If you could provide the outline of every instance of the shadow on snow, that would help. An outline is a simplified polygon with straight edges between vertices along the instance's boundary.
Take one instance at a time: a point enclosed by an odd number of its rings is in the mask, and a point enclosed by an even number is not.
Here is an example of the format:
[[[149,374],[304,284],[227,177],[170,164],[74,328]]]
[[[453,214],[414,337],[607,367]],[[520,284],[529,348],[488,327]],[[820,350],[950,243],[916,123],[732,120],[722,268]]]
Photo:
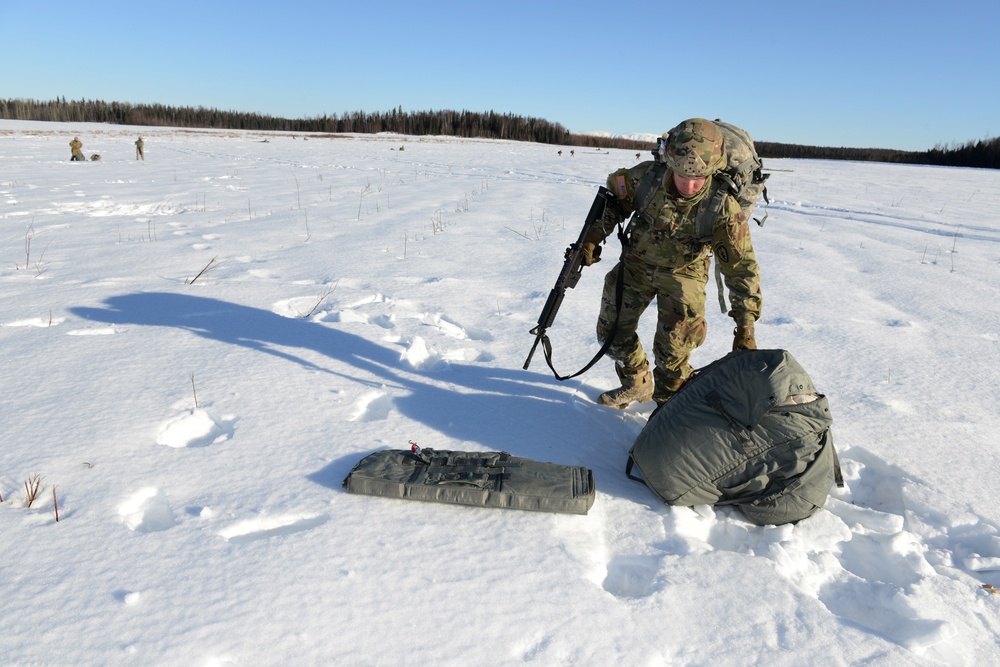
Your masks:
[[[534,459],[592,467],[614,473],[619,492],[637,498],[647,493],[636,485],[635,496],[621,472],[637,427],[624,425],[618,415],[605,414],[599,406],[587,405],[583,411],[574,406],[573,390],[558,386],[552,377],[531,372],[451,362],[442,370],[427,372],[408,368],[399,351],[325,324],[288,318],[266,310],[205,297],[161,292],[127,294],[106,299],[102,308],[78,307],[69,309],[76,316],[101,323],[167,327],[183,330],[205,339],[238,346],[284,359],[307,369],[343,377],[374,390],[383,387],[392,394],[390,408],[449,437],[453,442],[419,444],[442,449],[470,449],[503,450]],[[316,482],[338,486],[351,465],[339,460],[332,469],[316,473]],[[307,359],[309,351],[330,359],[330,364]]]

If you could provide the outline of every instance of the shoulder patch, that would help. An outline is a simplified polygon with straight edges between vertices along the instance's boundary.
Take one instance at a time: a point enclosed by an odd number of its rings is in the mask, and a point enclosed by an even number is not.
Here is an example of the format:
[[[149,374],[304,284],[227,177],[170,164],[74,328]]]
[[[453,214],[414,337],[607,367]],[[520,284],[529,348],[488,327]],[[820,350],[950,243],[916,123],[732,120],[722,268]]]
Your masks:
[[[627,195],[626,175],[622,174],[618,174],[615,179],[617,196],[624,199]]]
[[[719,260],[724,263],[729,263],[729,254],[727,249],[723,243],[718,243],[715,249],[715,253]]]

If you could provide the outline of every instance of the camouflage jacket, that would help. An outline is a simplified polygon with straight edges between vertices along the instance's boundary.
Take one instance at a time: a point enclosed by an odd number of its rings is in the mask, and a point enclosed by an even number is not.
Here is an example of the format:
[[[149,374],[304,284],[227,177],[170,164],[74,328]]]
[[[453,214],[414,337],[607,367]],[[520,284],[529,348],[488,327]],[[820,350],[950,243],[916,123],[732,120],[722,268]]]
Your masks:
[[[730,293],[730,316],[738,321],[759,319],[761,310],[759,268],[753,250],[747,221],[736,199],[730,196],[726,198],[722,213],[714,226],[711,240],[708,244],[697,240],[696,221],[699,205],[708,198],[713,183],[710,177],[703,189],[691,197],[682,197],[674,185],[671,171],[666,169],[661,183],[657,185],[645,210],[634,216],[629,231],[629,244],[625,257],[625,262],[641,262],[655,269],[666,269],[672,272],[690,271],[696,263],[705,264],[708,257],[714,253]],[[601,223],[586,240],[595,243],[603,242],[616,226],[634,212],[636,187],[643,175],[653,163],[648,161],[611,173],[607,180],[607,187],[618,196],[618,210],[609,206]]]

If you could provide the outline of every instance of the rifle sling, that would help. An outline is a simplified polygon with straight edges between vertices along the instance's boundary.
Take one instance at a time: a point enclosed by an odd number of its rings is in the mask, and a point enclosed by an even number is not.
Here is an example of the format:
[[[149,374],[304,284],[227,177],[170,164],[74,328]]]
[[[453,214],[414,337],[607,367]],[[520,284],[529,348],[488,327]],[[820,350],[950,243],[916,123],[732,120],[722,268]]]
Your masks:
[[[624,277],[624,259],[627,252],[630,226],[626,228],[619,224],[617,234],[621,247],[620,266],[616,281],[615,296],[616,315],[608,335],[597,354],[581,369],[573,374],[562,376],[555,369],[552,362],[552,347],[548,336],[543,333],[540,338],[546,362],[556,379],[562,381],[574,378],[588,371],[604,356],[616,336],[623,299]],[[646,170],[637,186],[635,196],[635,205],[632,219],[633,223],[636,216],[645,215],[645,210],[654,196],[656,183],[662,184],[667,172],[666,165],[656,162]]]
[[[564,376],[560,375],[555,369],[552,362],[552,347],[548,336],[543,333],[541,339],[544,357],[555,378],[560,381],[565,381],[576,377],[584,373],[594,366],[605,354],[611,345],[617,332],[621,308],[623,300],[624,282],[624,259],[628,245],[628,239],[626,231],[619,225],[617,233],[622,248],[619,263],[619,271],[616,279],[615,296],[616,315],[608,335],[598,352],[583,368],[572,374]]]

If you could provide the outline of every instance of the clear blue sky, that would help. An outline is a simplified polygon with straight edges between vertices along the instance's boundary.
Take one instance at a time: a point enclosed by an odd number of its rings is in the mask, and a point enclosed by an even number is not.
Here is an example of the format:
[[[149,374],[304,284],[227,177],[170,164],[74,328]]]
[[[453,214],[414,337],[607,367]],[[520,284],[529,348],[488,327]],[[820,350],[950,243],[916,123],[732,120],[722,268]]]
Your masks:
[[[575,132],[661,133],[688,116],[719,117],[744,127],[758,140],[832,146],[877,147],[919,150],[1000,135],[1000,0],[735,1],[603,0],[399,1],[395,0],[313,1],[109,1],[105,2],[0,0],[0,41],[6,54],[0,72],[0,98],[82,99],[206,107],[300,118],[355,111],[490,110],[543,118]]]

